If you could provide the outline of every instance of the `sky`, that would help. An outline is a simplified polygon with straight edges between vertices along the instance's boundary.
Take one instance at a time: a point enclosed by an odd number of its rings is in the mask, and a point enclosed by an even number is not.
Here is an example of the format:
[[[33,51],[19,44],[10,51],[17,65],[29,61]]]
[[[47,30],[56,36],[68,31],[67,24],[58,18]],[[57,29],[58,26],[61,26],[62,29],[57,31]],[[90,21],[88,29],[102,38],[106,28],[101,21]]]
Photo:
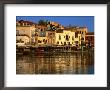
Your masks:
[[[56,22],[64,26],[68,26],[69,24],[81,27],[85,26],[83,27],[87,27],[89,32],[94,32],[94,16],[18,16],[17,15],[16,20],[22,20],[31,21],[37,23],[40,19],[47,20],[54,22]]]

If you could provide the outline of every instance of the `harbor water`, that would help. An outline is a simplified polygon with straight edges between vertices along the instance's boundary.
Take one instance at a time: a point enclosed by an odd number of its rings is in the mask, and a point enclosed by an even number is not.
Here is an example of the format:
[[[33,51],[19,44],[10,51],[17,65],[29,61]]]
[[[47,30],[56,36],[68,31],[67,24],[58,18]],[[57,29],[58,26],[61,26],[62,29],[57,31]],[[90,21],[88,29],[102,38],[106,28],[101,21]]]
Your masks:
[[[33,74],[31,75],[35,74],[38,75],[38,74],[42,75],[43,74],[54,74],[52,75],[57,74],[61,75],[64,74],[94,74],[94,52],[76,52],[66,53],[68,52],[62,53],[53,53],[50,52],[46,53],[39,53],[29,54],[25,55],[19,54],[16,55],[16,73],[17,75],[26,74]]]

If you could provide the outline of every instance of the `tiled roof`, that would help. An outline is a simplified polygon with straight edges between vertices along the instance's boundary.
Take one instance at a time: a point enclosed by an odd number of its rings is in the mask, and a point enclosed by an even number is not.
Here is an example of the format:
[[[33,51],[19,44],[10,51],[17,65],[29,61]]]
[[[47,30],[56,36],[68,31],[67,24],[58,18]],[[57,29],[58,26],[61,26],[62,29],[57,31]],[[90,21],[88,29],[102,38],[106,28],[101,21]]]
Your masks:
[[[85,34],[87,35],[94,35],[94,32],[89,32],[87,33]]]
[[[30,25],[37,24],[30,21],[28,21],[20,20],[16,22],[21,23],[26,23]]]

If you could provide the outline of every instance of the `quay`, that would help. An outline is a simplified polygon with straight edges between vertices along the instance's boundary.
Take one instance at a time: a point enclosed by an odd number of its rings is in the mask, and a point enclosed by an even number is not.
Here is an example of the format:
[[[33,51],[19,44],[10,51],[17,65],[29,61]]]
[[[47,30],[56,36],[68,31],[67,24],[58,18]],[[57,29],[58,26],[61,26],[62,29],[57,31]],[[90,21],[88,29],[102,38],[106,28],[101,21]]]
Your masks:
[[[83,52],[91,52],[92,51],[93,53],[94,49],[93,48],[89,48],[89,49],[85,47],[85,48],[82,49],[77,47],[73,47],[67,46],[69,47],[65,46],[57,46],[59,47],[53,46],[30,46],[26,47],[22,46],[23,47],[16,47],[16,54],[21,54],[19,55],[26,54],[33,53],[31,54],[36,53],[48,53],[46,54],[51,53],[71,53],[80,52],[78,53]]]

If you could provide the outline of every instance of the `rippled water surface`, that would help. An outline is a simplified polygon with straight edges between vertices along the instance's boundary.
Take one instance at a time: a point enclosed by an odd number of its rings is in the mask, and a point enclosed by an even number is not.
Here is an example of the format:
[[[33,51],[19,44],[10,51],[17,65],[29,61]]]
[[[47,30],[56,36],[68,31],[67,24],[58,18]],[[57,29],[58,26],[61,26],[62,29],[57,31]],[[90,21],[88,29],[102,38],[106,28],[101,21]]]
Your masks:
[[[94,53],[92,52],[76,52],[72,53],[53,53],[55,54],[49,53],[41,54],[35,53],[37,54],[21,55],[16,55],[16,73],[19,74],[94,74]]]

